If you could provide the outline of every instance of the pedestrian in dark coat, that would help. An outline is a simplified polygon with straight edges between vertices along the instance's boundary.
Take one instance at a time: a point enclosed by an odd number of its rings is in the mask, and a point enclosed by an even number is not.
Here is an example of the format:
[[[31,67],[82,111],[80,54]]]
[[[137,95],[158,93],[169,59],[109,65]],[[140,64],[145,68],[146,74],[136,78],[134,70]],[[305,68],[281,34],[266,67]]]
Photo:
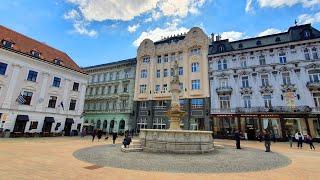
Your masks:
[[[241,149],[240,144],[241,137],[239,131],[236,131],[235,136],[236,143],[236,147],[237,149]]]
[[[93,129],[92,136],[92,143],[94,141],[97,131],[96,133],[96,128],[94,131]]]
[[[113,139],[113,143],[114,145],[117,138],[117,133],[115,132],[114,131],[112,135]]]
[[[101,129],[98,129],[97,133],[98,141],[98,143],[101,138],[103,133]]]
[[[270,152],[271,140],[271,135],[269,131],[267,130],[264,136],[265,144],[265,148],[266,148],[265,152]]]
[[[311,149],[315,150],[315,148],[313,144],[313,139],[311,135],[309,133],[307,136],[307,142],[308,142],[310,146],[310,150],[313,150]]]

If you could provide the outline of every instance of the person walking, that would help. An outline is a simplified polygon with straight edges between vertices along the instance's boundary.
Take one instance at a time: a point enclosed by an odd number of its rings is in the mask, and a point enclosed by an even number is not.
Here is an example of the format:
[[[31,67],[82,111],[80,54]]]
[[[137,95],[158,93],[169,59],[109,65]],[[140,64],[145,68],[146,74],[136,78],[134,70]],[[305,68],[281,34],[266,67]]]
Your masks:
[[[92,143],[94,141],[96,134],[96,129],[94,129],[92,133]]]
[[[236,145],[236,149],[241,149],[240,145],[241,137],[239,131],[236,131],[235,135]]]
[[[113,143],[114,145],[117,138],[117,133],[115,132],[114,131],[112,135],[113,139]]]
[[[295,138],[297,141],[298,142],[297,145],[298,148],[302,149],[303,145],[304,137],[300,132],[298,132],[295,134]]]
[[[292,148],[293,140],[293,138],[290,132],[288,135],[289,145],[290,143],[290,148]]]
[[[101,138],[103,133],[101,129],[98,129],[97,133],[98,141],[98,143]]]
[[[271,140],[271,135],[269,131],[267,129],[264,136],[265,146],[266,149],[265,152],[270,152]]]
[[[309,134],[307,134],[307,142],[309,143],[310,149],[311,151],[312,149],[315,150],[315,148],[313,144],[313,139],[311,135]]]

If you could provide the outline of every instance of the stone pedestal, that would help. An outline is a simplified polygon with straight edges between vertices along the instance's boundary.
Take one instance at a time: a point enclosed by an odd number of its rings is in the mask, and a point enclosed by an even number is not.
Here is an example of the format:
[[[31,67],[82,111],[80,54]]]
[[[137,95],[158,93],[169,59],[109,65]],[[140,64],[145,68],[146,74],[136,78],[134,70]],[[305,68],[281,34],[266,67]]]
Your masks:
[[[196,131],[174,130],[166,130],[144,129],[140,129],[140,136],[141,146],[143,151],[147,152],[170,153],[175,153],[198,154],[211,152],[214,148],[213,144],[212,131]]]

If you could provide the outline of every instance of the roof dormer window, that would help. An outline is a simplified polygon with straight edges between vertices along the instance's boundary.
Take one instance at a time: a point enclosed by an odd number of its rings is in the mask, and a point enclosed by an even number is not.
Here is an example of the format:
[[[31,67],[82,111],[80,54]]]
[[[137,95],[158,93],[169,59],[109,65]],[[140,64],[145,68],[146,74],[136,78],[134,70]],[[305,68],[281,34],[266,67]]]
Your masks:
[[[259,39],[256,43],[257,46],[260,46],[262,44],[260,40]]]
[[[54,59],[54,64],[59,65],[61,65],[62,60],[57,58],[58,59]]]
[[[13,47],[13,43],[9,41],[5,40],[4,41],[3,39],[2,44],[5,48],[12,48]]]
[[[225,45],[221,44],[220,46],[219,44],[218,51],[220,52],[224,52],[225,50]]]
[[[306,39],[311,37],[311,34],[309,30],[304,30],[303,33],[303,37]]]
[[[241,43],[237,46],[241,49],[243,48],[243,44]]]
[[[277,37],[275,40],[275,42],[280,42],[281,41],[280,37]]]
[[[35,57],[40,58],[40,52],[36,51],[37,50],[32,50],[31,53],[31,55]]]

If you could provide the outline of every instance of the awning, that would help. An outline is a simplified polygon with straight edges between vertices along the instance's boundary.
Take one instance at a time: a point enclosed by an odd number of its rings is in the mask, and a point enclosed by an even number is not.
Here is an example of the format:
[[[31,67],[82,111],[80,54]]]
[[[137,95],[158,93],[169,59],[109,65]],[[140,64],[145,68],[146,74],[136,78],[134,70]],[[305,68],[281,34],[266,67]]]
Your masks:
[[[17,115],[16,120],[17,121],[29,121],[29,119],[28,115]]]
[[[74,123],[74,120],[71,118],[66,118],[66,123]]]
[[[54,123],[55,121],[53,117],[45,117],[44,121],[48,123]]]

